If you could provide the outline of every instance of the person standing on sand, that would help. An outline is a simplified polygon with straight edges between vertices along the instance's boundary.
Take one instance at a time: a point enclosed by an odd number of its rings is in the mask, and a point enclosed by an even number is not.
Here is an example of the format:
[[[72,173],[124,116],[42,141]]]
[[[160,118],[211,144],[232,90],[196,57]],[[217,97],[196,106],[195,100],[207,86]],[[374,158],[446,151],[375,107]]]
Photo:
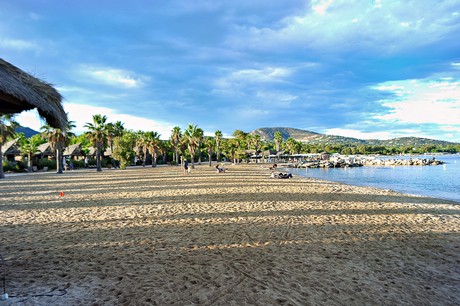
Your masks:
[[[184,160],[184,174],[187,175],[189,171],[188,170],[188,161],[186,160]]]

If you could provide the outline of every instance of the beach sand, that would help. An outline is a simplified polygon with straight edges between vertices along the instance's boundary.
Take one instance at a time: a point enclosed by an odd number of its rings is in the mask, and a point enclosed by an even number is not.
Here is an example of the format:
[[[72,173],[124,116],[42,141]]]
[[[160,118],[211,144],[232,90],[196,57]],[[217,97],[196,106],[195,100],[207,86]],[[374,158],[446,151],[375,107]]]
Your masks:
[[[269,178],[269,170],[258,165],[229,165],[226,173],[216,175],[214,166],[201,165],[185,176],[180,167],[165,166],[102,171],[98,173],[94,170],[69,171],[61,175],[52,173],[12,176],[0,181],[0,254],[5,258],[7,301],[0,301],[0,306],[7,305],[460,305],[460,205],[448,201],[406,195],[387,190],[353,186],[305,178],[281,179]]]

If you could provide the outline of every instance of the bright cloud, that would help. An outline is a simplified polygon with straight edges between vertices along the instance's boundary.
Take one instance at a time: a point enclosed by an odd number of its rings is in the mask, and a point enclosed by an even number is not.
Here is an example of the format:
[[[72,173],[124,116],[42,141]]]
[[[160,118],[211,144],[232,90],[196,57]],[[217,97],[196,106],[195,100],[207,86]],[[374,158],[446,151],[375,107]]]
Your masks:
[[[397,137],[393,132],[388,132],[384,131],[378,132],[365,132],[358,130],[343,128],[330,128],[332,129],[327,129],[321,132],[328,135],[335,135],[347,137],[351,137],[361,139],[389,139]]]
[[[26,40],[18,39],[17,39],[0,38],[0,48],[11,49],[20,51],[25,50],[39,50],[40,48],[35,42]]]
[[[387,99],[380,101],[382,105],[389,109],[388,113],[375,116],[376,119],[401,123],[420,124],[460,125],[460,81],[433,80],[406,80],[402,81],[387,82],[379,86],[375,87],[375,89],[394,93],[394,99]]]
[[[214,83],[218,87],[232,87],[230,86],[259,83],[282,82],[286,78],[290,76],[293,72],[291,69],[283,67],[268,67],[261,69],[248,69],[238,70],[230,73],[229,75],[219,79]]]
[[[120,114],[109,108],[103,107],[98,107],[89,105],[72,103],[64,103],[64,109],[68,114],[69,120],[74,121],[76,126],[73,133],[80,134],[88,130],[83,126],[87,123],[93,123],[92,115],[99,114],[107,116],[109,122],[121,121],[126,129],[134,130],[155,131],[161,134],[161,139],[168,139],[172,129],[177,124],[167,123],[131,115]],[[40,128],[46,123],[40,119],[37,112],[35,110],[21,113],[15,119],[23,126],[29,127],[40,132]]]
[[[444,36],[450,36],[454,37],[459,30],[458,16],[452,15],[455,4],[451,3],[440,3],[434,7],[428,2],[414,1],[394,2],[390,5],[383,5],[381,1],[369,2],[342,0],[318,0],[311,2],[311,10],[307,10],[302,14],[291,15],[287,16],[275,27],[258,27],[241,25],[235,35],[227,40],[229,44],[245,49],[249,48],[260,49],[283,49],[299,47],[321,51],[325,50],[339,52],[357,48],[365,48],[366,52],[379,50],[379,52],[392,53],[420,46],[425,46],[439,41]],[[429,15],[424,13],[430,11]]]
[[[88,66],[84,66],[81,70],[83,74],[87,75],[94,80],[113,86],[121,86],[127,88],[135,88],[142,87],[144,83],[142,79],[144,78],[136,75],[135,77],[134,73],[120,69],[110,68],[100,68]]]

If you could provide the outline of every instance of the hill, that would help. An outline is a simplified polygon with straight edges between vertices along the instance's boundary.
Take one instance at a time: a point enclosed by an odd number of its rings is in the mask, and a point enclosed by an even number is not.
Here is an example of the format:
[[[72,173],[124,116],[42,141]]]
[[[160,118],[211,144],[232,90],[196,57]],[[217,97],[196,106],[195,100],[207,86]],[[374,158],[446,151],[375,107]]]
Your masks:
[[[369,139],[369,140],[333,135],[327,135],[305,130],[283,127],[275,127],[271,128],[259,128],[249,133],[261,135],[261,139],[269,141],[273,141],[275,132],[280,131],[284,140],[288,139],[290,137],[297,141],[315,144],[323,144],[358,145],[362,144],[366,145],[391,147],[396,146],[410,146],[417,147],[427,145],[438,145],[442,146],[453,145],[458,145],[458,143],[430,139],[426,138],[410,137],[403,137],[386,140]]]
[[[21,127],[23,126],[16,128],[15,131],[17,133],[24,133],[26,138],[29,138],[34,135],[39,134],[41,133],[27,127]]]

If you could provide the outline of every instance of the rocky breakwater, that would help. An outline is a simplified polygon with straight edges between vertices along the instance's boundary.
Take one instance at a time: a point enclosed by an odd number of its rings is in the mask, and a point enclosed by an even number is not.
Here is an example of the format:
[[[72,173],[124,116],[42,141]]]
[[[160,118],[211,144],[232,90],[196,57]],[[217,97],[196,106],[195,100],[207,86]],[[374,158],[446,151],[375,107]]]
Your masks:
[[[440,165],[444,164],[444,162],[440,160],[436,160],[435,158],[428,159],[424,158],[412,158],[408,159],[373,159],[365,160],[363,165],[370,166],[431,166]]]
[[[440,160],[436,160],[435,158],[429,159],[421,158],[399,159],[396,158],[392,159],[379,159],[372,157],[364,156],[362,157],[344,157],[332,158],[328,160],[313,160],[305,161],[294,164],[287,165],[288,167],[299,168],[345,168],[350,167],[373,166],[426,166],[441,165],[445,163]]]

